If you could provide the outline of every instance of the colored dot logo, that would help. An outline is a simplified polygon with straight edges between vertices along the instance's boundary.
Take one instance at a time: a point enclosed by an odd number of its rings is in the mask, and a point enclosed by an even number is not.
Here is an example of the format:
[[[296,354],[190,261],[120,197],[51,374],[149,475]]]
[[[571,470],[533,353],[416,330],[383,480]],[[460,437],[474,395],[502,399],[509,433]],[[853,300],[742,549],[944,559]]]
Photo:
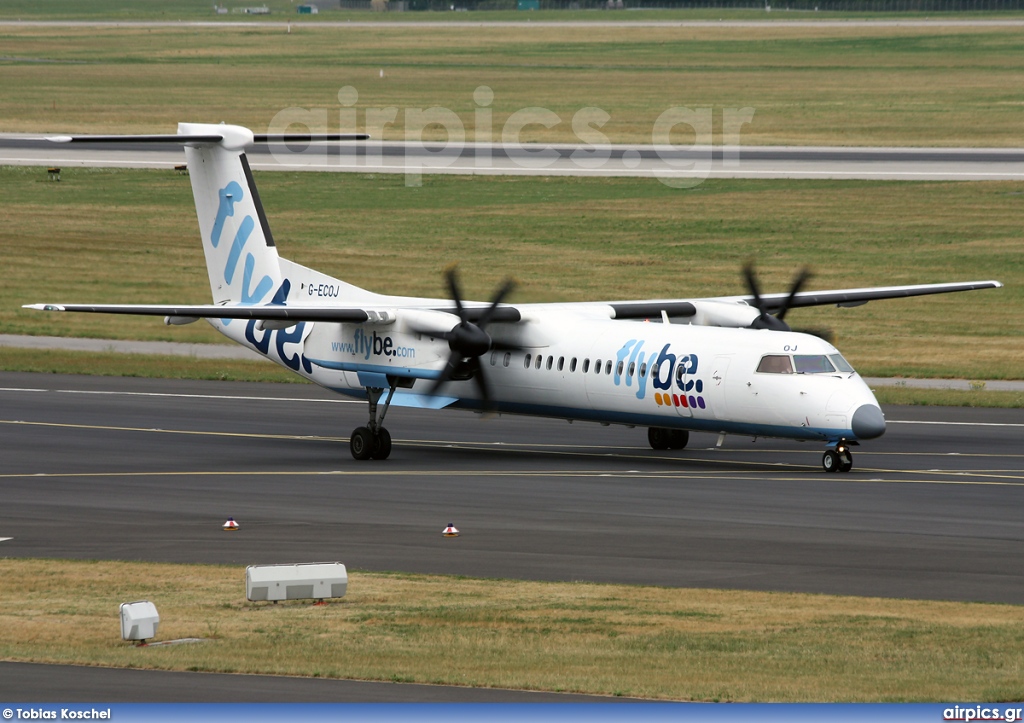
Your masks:
[[[656,403],[660,406],[683,407],[683,408],[702,409],[706,409],[706,403],[701,394],[703,391],[703,381],[690,379],[683,386],[681,380],[678,381],[682,386],[684,393],[682,394],[663,392],[656,392],[654,396]]]

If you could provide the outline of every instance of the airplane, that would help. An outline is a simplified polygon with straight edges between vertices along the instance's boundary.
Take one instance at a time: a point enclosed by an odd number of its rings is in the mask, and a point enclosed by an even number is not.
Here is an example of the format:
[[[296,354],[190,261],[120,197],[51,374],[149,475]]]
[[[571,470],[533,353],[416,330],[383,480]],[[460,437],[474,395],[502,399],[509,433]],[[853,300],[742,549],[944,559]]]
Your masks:
[[[849,308],[877,300],[1002,287],[998,280],[803,292],[809,274],[801,272],[786,293],[761,294],[752,266],[743,269],[749,294],[725,297],[516,304],[505,303],[515,284],[507,280],[487,303],[463,300],[454,268],[445,274],[450,299],[401,297],[372,292],[280,257],[244,151],[255,143],[359,141],[367,135],[257,135],[242,126],[180,123],[176,135],[58,136],[49,140],[68,143],[176,143],[184,146],[213,298],[212,305],[128,305],[48,303],[25,305],[37,310],[162,316],[168,326],[207,320],[217,331],[328,390],[367,401],[368,421],[350,434],[350,451],[355,460],[388,459],[393,442],[383,420],[391,406],[527,415],[648,428],[648,444],[655,450],[680,450],[687,445],[690,432],[737,435],[823,442],[822,468],[826,472],[849,472],[853,467],[852,445],[882,436],[886,428],[884,414],[867,384],[825,336],[791,330],[784,318],[790,309],[831,304]]]

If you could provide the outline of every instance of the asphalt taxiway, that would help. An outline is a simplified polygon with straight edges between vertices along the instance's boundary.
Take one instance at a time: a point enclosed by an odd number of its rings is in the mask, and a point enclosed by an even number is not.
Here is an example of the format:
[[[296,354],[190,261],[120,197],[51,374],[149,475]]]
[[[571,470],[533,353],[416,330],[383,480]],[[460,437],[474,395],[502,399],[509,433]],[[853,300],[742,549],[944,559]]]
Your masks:
[[[688,450],[659,453],[647,448],[644,430],[508,417],[484,419],[469,413],[391,409],[387,421],[396,445],[387,462],[355,462],[348,453],[348,431],[365,421],[365,405],[341,399],[312,386],[179,381],[1,373],[0,389],[0,539],[1,556],[246,564],[338,560],[353,568],[544,580],[571,580],[915,598],[1024,603],[1024,519],[1024,411],[919,407],[888,408],[886,436],[857,448],[853,473],[828,475],[821,471],[819,445],[728,437],[720,449],[713,435],[693,435]],[[242,524],[238,533],[223,533],[221,523],[230,515]],[[447,540],[440,533],[449,521],[462,530],[462,537]]]

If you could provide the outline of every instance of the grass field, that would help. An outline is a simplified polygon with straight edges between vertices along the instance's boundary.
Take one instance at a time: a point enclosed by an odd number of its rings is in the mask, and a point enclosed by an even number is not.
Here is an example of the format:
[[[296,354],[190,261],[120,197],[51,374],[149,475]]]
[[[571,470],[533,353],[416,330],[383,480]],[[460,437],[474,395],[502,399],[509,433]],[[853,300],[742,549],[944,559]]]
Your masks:
[[[1023,146],[1024,34],[1017,28],[798,27],[752,28],[608,27],[467,28],[398,24],[394,27],[358,28],[251,26],[237,28],[0,26],[0,64],[4,80],[4,102],[0,107],[0,132],[172,132],[177,121],[234,122],[265,132],[280,111],[293,107],[322,110],[328,130],[352,130],[350,120],[340,120],[339,88],[352,85],[358,92],[355,123],[365,128],[369,109],[394,107],[398,111],[393,124],[367,128],[376,137],[405,138],[407,109],[448,108],[458,115],[470,139],[498,138],[511,113],[536,106],[554,111],[562,121],[550,128],[534,123],[522,129],[521,141],[580,141],[570,121],[584,107],[602,108],[611,118],[600,130],[613,142],[651,142],[655,119],[670,107],[709,108],[713,110],[715,144],[722,143],[722,120],[727,108],[754,108],[753,121],[742,127],[739,141],[745,144],[965,146]],[[474,93],[479,85],[493,89],[490,129],[478,124]],[[694,135],[682,127],[672,142],[693,143]],[[427,127],[424,138],[444,139],[443,129]]]
[[[512,271],[520,281],[519,301],[570,301],[619,298],[688,297],[744,293],[738,270],[747,259],[756,259],[765,290],[784,290],[796,269],[807,263],[817,272],[811,288],[823,289],[995,278],[1006,283],[1006,289],[875,303],[853,309],[797,310],[788,319],[796,326],[833,327],[838,345],[864,375],[962,377],[974,379],[1022,378],[1024,351],[1024,264],[1019,241],[1024,222],[1021,183],[929,183],[712,180],[690,190],[671,189],[653,180],[431,176],[420,189],[406,187],[400,175],[262,173],[257,179],[281,255],[373,290],[411,295],[444,296],[441,272],[449,263],[459,261],[467,295],[483,299]],[[168,328],[155,319],[33,312],[19,306],[38,302],[208,303],[210,294],[187,177],[162,171],[66,169],[62,182],[46,182],[45,169],[0,168],[6,279],[0,290],[0,327],[3,333],[202,342],[223,340],[205,324]]]
[[[1021,11],[947,12],[882,12],[862,11],[824,12],[790,11],[776,7],[774,13],[766,13],[763,8],[686,8],[642,9],[630,6],[627,12],[609,12],[590,10],[550,10],[523,12],[512,10],[490,10],[479,12],[378,12],[343,10],[327,3],[319,3],[319,15],[296,15],[296,0],[260,0],[256,2],[217,2],[230,11],[227,16],[214,14],[211,0],[176,0],[172,3],[153,0],[6,0],[0,7],[0,19],[42,20],[189,21],[239,21],[280,23],[285,21],[310,24],[351,20],[404,23],[511,21],[629,21],[744,20],[754,19],[772,21],[844,18],[863,19],[978,17],[1021,17]],[[264,16],[240,14],[241,9],[250,6],[266,6],[272,14]]]
[[[275,605],[246,602],[243,567],[0,559],[4,590],[0,597],[0,659],[105,666],[332,677],[578,692],[670,699],[730,701],[873,701],[1022,700],[1024,690],[1024,608],[1018,606],[568,583],[528,582],[350,571],[348,596],[321,608],[298,602]],[[140,649],[120,640],[117,610],[121,601],[153,600],[161,617],[158,639],[205,638],[205,643]]]

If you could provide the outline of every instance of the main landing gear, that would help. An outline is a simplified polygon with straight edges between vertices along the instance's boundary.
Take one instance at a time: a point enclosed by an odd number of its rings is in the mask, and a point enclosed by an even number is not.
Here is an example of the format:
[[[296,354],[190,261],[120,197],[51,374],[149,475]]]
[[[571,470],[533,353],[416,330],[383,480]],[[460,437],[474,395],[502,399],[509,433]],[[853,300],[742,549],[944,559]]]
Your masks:
[[[676,450],[685,448],[688,443],[689,435],[688,431],[684,430],[652,427],[648,429],[648,440],[651,447],[656,450]]]
[[[367,387],[367,394],[369,406],[369,421],[367,425],[356,428],[352,433],[350,439],[350,450],[353,457],[357,460],[377,459],[381,460],[389,458],[392,448],[392,441],[391,436],[387,429],[383,427],[383,421],[392,400],[396,387],[392,385],[389,391],[379,418],[377,416],[377,408],[378,402],[383,393],[383,388]]]
[[[823,455],[822,464],[824,471],[829,473],[840,472],[845,473],[851,471],[853,464],[852,453],[849,448],[849,443],[844,440],[838,443],[833,447],[829,447]]]

